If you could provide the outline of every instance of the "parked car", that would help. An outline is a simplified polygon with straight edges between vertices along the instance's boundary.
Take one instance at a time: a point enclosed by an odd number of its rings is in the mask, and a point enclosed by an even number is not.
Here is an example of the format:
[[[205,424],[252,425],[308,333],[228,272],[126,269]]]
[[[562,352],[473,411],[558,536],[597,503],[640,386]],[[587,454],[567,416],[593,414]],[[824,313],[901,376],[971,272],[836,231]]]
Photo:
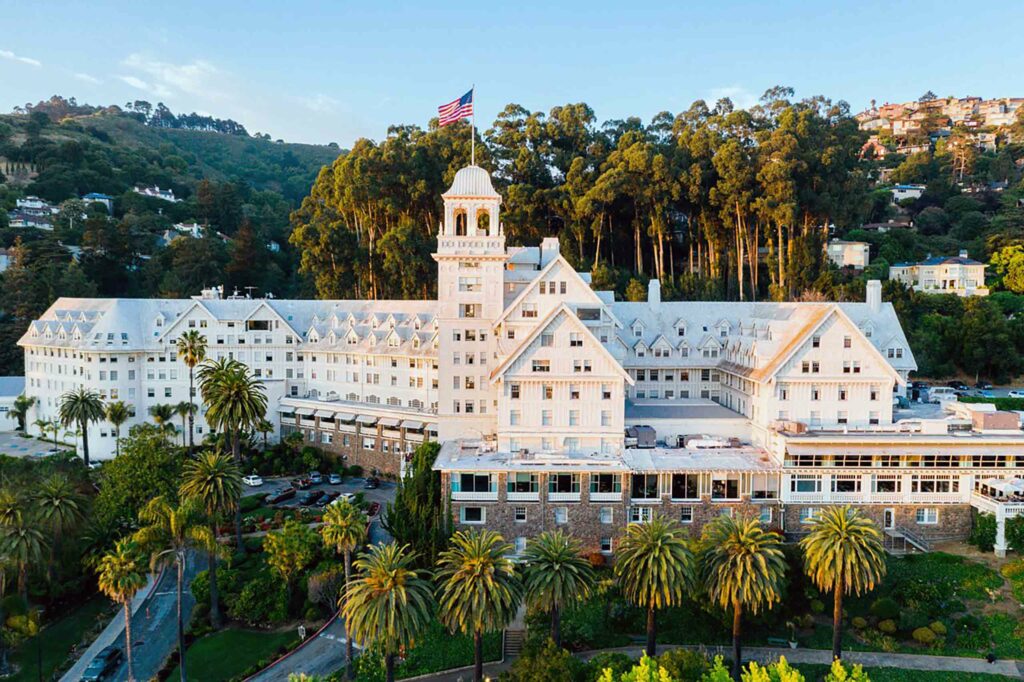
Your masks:
[[[363,487],[366,489],[375,489],[379,488],[380,482],[378,478],[373,476],[367,478],[365,482]]]
[[[343,479],[341,475],[337,473],[330,473],[328,477],[328,483],[332,485],[338,485],[342,483]]]
[[[1008,392],[1008,397],[1011,398],[1024,399],[1024,390],[1012,390]]]
[[[355,495],[352,493],[340,493],[335,499],[330,502],[331,505],[337,504],[341,502],[351,502],[355,499]]]
[[[255,487],[262,486],[264,482],[260,476],[255,474],[244,476],[242,480],[245,485]]]
[[[915,389],[921,390],[928,389],[930,385],[925,382],[916,380],[910,383],[910,388]]]
[[[311,487],[312,483],[311,479],[307,477],[299,477],[292,480],[291,483],[292,486],[299,490],[305,490]]]
[[[89,664],[81,678],[82,682],[98,682],[111,678],[120,665],[123,657],[123,652],[117,647],[112,645],[102,649]]]
[[[322,490],[308,490],[298,497],[298,503],[300,506],[307,507],[311,506],[317,502],[324,494]]]
[[[379,502],[372,502],[369,506],[367,513],[367,517],[371,518],[375,517],[379,513],[381,506]]]
[[[289,487],[285,488],[281,488],[272,492],[265,497],[265,503],[270,505],[277,504],[295,497],[296,493],[295,488]]]
[[[893,405],[894,409],[910,409],[910,402],[906,397],[902,396],[893,396]]]
[[[310,473],[308,477],[312,484],[321,484],[323,481],[322,475],[319,471],[315,471]]]
[[[315,504],[315,506],[320,507],[326,507],[339,497],[341,493],[337,491],[325,491],[323,495],[320,498]]]
[[[970,389],[968,385],[962,381],[958,380],[955,380],[947,382],[946,386],[953,389],[963,391]]]
[[[975,386],[976,389],[984,390],[988,390],[992,388],[992,384],[989,382],[981,380],[976,383]]]
[[[957,396],[956,392],[952,387],[944,386],[932,387],[928,392],[928,401],[932,403],[939,403],[947,401],[957,401]]]

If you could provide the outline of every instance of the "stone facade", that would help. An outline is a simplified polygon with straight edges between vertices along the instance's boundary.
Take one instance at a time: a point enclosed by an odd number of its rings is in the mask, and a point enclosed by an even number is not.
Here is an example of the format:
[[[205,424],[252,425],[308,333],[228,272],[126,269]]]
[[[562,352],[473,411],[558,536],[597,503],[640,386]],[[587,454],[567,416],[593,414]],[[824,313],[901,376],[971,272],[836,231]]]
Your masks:
[[[886,527],[886,509],[891,509],[895,517],[893,524],[896,528],[904,528],[930,541],[965,541],[970,534],[973,523],[973,510],[970,504],[948,504],[872,505],[855,505],[858,509],[882,528]],[[824,505],[794,505],[786,505],[785,512],[786,530],[797,534],[806,529],[806,525],[801,523],[801,509],[812,507],[821,509]],[[918,523],[918,510],[935,510],[935,522]]]

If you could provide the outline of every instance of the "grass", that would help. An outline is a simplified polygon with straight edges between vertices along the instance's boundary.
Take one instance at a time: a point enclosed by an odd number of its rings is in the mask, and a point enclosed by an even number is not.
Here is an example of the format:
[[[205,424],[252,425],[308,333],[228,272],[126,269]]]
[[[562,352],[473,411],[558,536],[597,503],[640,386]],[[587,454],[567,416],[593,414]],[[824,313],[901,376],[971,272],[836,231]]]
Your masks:
[[[949,671],[931,671],[890,668],[863,668],[872,682],[999,682],[1005,680],[1017,679],[1000,675]],[[829,666],[822,664],[801,664],[793,666],[802,673],[808,682],[813,682],[824,679],[829,670]]]
[[[231,628],[197,639],[186,651],[187,680],[199,682],[225,682],[239,677],[259,663],[276,658],[280,650],[292,648],[299,640],[295,629],[279,632],[265,632]],[[177,680],[181,674],[176,666],[167,679]]]
[[[97,595],[85,602],[67,615],[44,628],[41,633],[42,679],[50,679],[67,661],[72,647],[81,642],[86,633],[94,627],[101,616],[105,618],[111,614],[111,601]],[[11,654],[11,662],[19,667],[19,672],[6,679],[19,682],[39,679],[37,663],[37,645],[36,638],[30,638]]]

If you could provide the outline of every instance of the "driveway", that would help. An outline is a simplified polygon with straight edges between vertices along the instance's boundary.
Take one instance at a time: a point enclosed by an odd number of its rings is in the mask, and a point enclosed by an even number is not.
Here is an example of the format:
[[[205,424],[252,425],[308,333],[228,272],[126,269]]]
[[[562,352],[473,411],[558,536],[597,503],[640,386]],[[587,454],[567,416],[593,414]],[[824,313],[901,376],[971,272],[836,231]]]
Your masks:
[[[38,456],[49,454],[55,447],[51,441],[42,441],[36,438],[25,438],[20,433],[12,432],[0,432],[0,453],[15,457]],[[60,450],[73,449],[68,447],[61,447]]]

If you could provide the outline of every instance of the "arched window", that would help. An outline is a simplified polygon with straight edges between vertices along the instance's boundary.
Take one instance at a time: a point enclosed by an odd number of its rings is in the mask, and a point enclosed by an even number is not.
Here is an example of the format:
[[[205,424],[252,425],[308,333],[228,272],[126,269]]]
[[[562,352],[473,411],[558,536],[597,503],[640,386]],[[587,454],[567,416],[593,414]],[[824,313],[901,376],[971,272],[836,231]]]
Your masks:
[[[466,211],[463,209],[459,209],[454,213],[455,227],[455,236],[467,236],[468,232],[468,217]]]
[[[490,211],[484,207],[477,210],[477,230],[479,234],[490,235]]]

